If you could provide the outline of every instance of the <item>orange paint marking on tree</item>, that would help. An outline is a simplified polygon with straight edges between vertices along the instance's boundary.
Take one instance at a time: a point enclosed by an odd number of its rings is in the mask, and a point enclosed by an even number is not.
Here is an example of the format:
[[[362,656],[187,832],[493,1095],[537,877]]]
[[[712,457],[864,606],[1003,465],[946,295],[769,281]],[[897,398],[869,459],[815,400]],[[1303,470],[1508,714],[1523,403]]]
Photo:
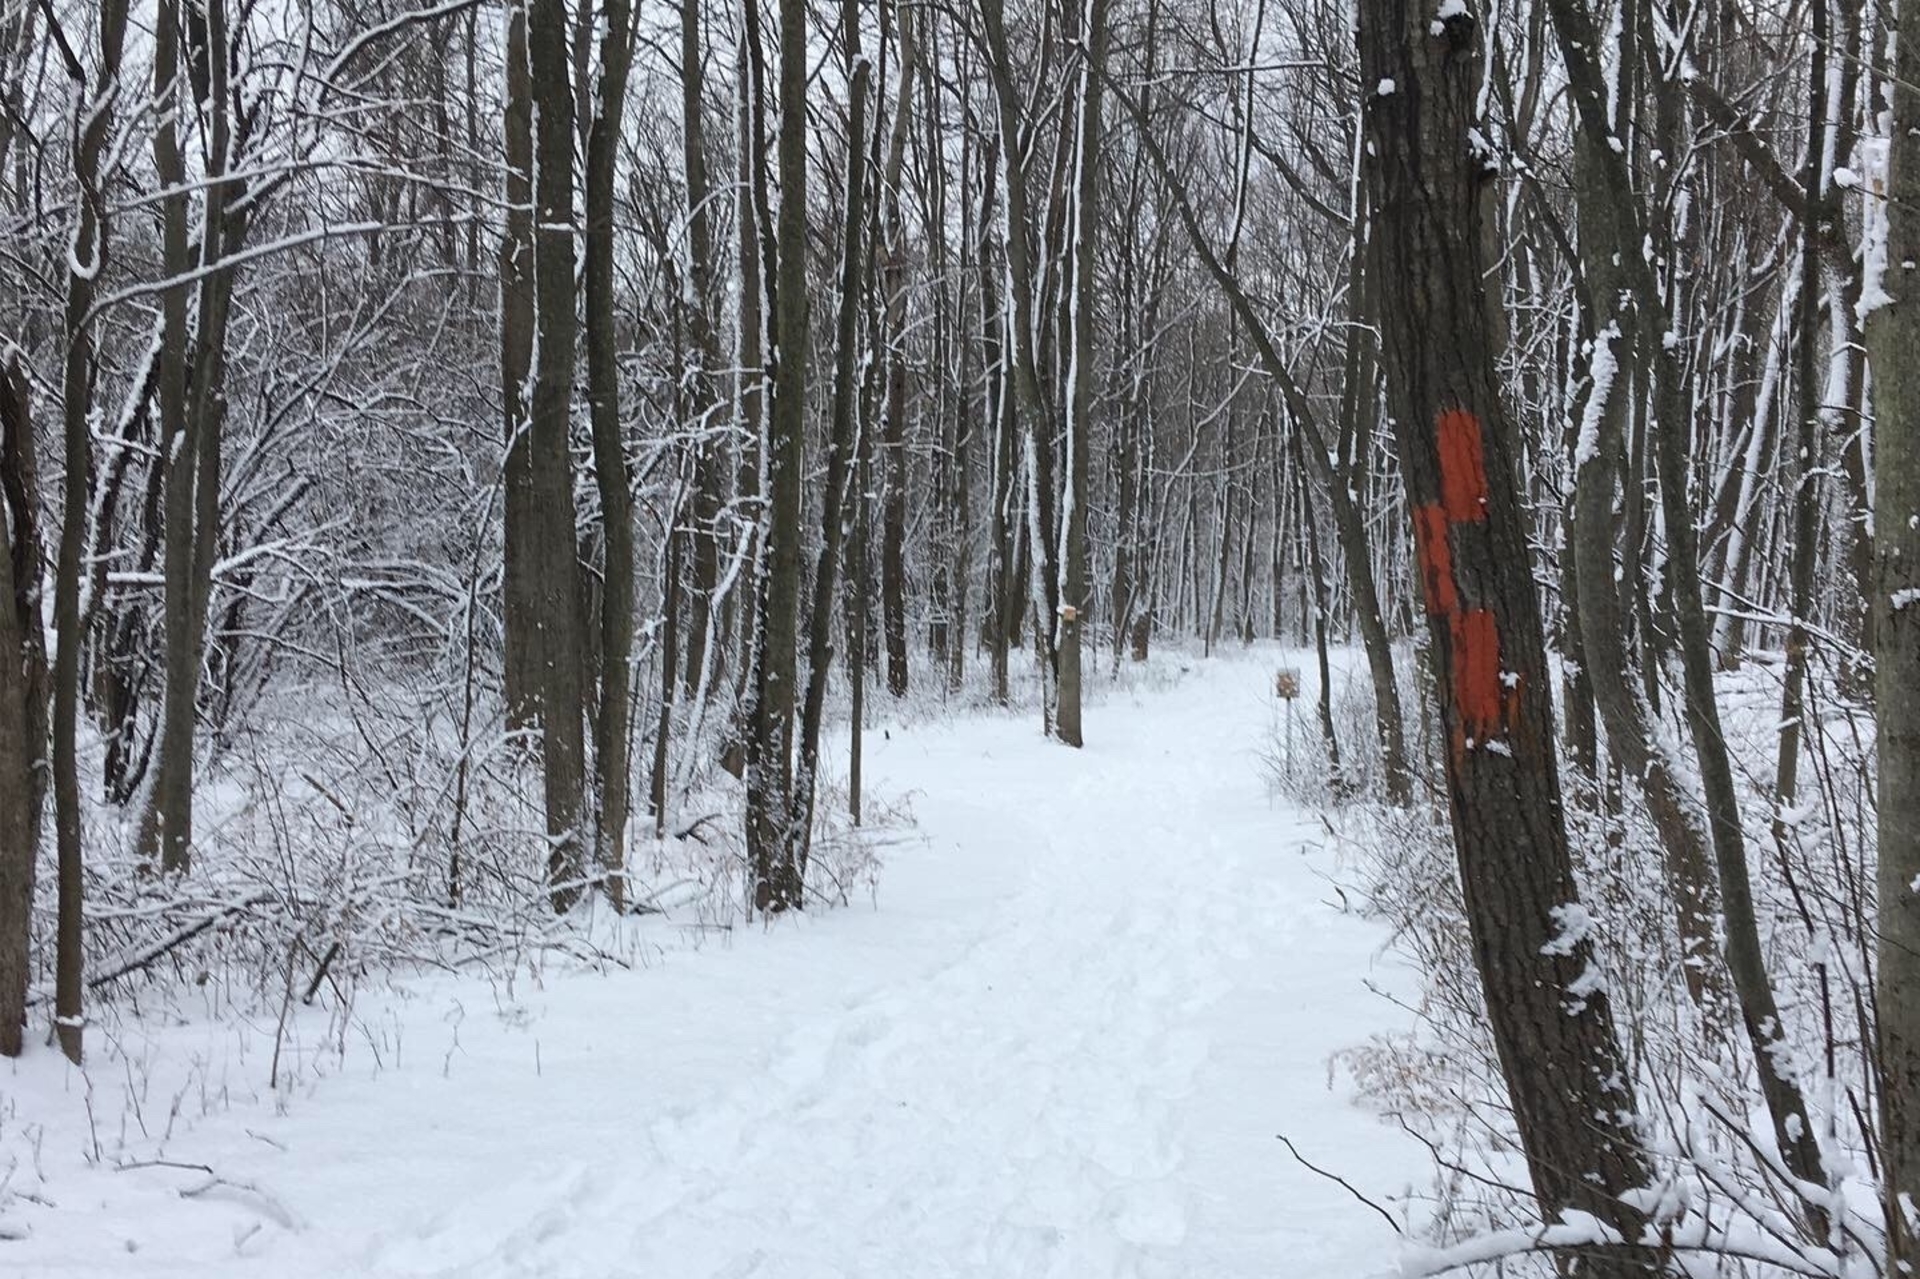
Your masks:
[[[1486,520],[1485,505],[1489,495],[1481,423],[1475,415],[1464,409],[1445,410],[1439,415],[1437,437],[1442,504],[1449,520],[1456,523],[1478,523]]]
[[[1426,611],[1432,615],[1451,615],[1458,607],[1457,589],[1454,581],[1447,514],[1439,504],[1427,503],[1415,507],[1413,512],[1416,552],[1422,574],[1423,596]]]
[[[1483,742],[1502,732],[1505,718],[1498,629],[1494,614],[1485,609],[1467,609],[1455,613],[1451,619],[1454,695],[1462,729],[1471,738]]]
[[[1464,607],[1454,569],[1452,534],[1455,526],[1486,523],[1489,494],[1482,427],[1477,415],[1463,409],[1448,409],[1436,415],[1436,458],[1440,484],[1439,501],[1419,504],[1412,513],[1426,612],[1447,619],[1455,721],[1450,742],[1457,758],[1471,745],[1480,745],[1511,732],[1520,709],[1517,680],[1502,671],[1500,631],[1493,611]]]

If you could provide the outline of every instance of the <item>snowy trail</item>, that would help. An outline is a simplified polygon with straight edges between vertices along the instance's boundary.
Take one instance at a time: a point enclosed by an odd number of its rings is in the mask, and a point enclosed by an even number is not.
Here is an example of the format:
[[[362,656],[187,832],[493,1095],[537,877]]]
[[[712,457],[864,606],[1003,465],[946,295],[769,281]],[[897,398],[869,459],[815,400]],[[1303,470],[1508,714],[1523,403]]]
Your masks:
[[[500,1004],[481,987],[454,1006],[441,990],[406,1015],[402,1064],[331,1079],[280,1115],[241,1108],[204,1122],[166,1152],[264,1190],[178,1200],[179,1170],[100,1174],[103,1228],[78,1241],[56,1228],[0,1248],[0,1271],[23,1259],[30,1274],[364,1275],[488,1279],[843,1279],[1368,1275],[1391,1264],[1393,1233],[1376,1214],[1294,1162],[1275,1133],[1380,1198],[1422,1177],[1419,1151],[1349,1103],[1328,1055],[1396,1022],[1392,1006],[1366,992],[1381,934],[1328,905],[1303,819],[1269,806],[1254,754],[1269,726],[1264,662],[1205,664],[1172,690],[1116,699],[1089,714],[1090,747],[1077,753],[1041,741],[1029,722],[992,716],[873,737],[868,782],[879,795],[906,795],[925,839],[891,851],[876,912],[857,905],[618,978],[568,977]]]

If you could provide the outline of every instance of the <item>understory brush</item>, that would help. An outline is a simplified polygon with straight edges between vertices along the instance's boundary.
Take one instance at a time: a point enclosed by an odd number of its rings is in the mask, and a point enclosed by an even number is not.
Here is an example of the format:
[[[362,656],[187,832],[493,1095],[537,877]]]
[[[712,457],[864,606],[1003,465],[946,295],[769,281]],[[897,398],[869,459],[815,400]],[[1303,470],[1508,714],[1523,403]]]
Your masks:
[[[1778,668],[1761,662],[1722,678],[1722,709],[1737,766],[1760,931],[1783,1018],[1789,1069],[1808,1099],[1831,1184],[1799,1184],[1781,1164],[1739,1010],[1720,982],[1691,998],[1660,842],[1633,786],[1616,775],[1588,778],[1569,757],[1560,761],[1566,816],[1594,959],[1630,1066],[1639,1128],[1655,1177],[1641,1192],[1651,1261],[1677,1274],[1770,1277],[1790,1274],[1855,1279],[1880,1274],[1885,1250],[1874,1135],[1877,1077],[1873,1049],[1873,806],[1871,720],[1836,697],[1830,679],[1817,688],[1803,756],[1801,802],[1778,814],[1770,802],[1779,705]],[[1420,1248],[1408,1251],[1404,1273],[1424,1275],[1471,1267],[1508,1276],[1549,1275],[1582,1249],[1614,1242],[1595,1221],[1543,1222],[1531,1192],[1485,1012],[1443,789],[1416,784],[1416,803],[1401,809],[1382,804],[1377,787],[1342,789],[1310,776],[1297,740],[1292,770],[1269,769],[1274,789],[1317,808],[1325,823],[1340,899],[1390,928],[1389,950],[1417,974],[1411,1031],[1355,1046],[1339,1060],[1367,1105],[1420,1140],[1433,1156],[1432,1184],[1401,1212]],[[1371,703],[1335,696],[1342,765],[1372,736]],[[1429,735],[1426,716],[1409,716],[1411,740]]]
[[[634,805],[623,868],[593,867],[585,888],[623,880],[624,914],[595,892],[565,915],[552,910],[539,769],[527,738],[506,728],[499,688],[456,646],[431,663],[397,664],[379,679],[340,667],[283,665],[272,684],[210,739],[199,773],[193,866],[186,874],[159,874],[139,863],[137,846],[143,791],[119,805],[102,799],[103,740],[85,742],[85,966],[89,1023],[105,1030],[108,1053],[141,1019],[286,1021],[288,1005],[326,1010],[344,1043],[359,991],[428,973],[477,973],[504,985],[558,971],[627,969],[728,934],[750,918],[741,782],[724,767],[737,713],[724,694],[634,728]],[[877,901],[885,849],[912,820],[903,797],[865,792],[854,817],[847,743],[852,711],[844,668],[832,684],[808,869],[807,905],[830,908]],[[929,665],[901,699],[887,696],[878,671],[868,672],[864,732],[885,733],[992,704],[984,661],[974,653],[957,688]],[[1089,702],[1173,685],[1192,659],[1173,649],[1089,680]],[[49,851],[37,877],[32,953],[40,960],[31,997],[37,1009],[52,1000],[56,881]],[[1008,714],[1040,718],[1041,685],[1026,651],[1014,651]],[[659,678],[651,648],[636,661],[640,680]]]

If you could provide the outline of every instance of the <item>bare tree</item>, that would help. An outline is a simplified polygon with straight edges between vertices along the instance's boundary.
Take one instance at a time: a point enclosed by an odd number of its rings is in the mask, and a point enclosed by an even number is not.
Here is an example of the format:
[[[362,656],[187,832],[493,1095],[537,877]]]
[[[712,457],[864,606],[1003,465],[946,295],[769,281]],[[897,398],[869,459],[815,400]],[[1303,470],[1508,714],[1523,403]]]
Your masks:
[[[534,523],[526,546],[537,575],[537,611],[530,626],[538,669],[541,752],[552,903],[563,912],[578,898],[586,867],[587,824],[582,645],[570,439],[577,331],[573,215],[574,118],[568,15],[562,0],[528,0],[526,23],[533,112],[533,230],[535,339],[528,427]]]
[[[20,1055],[31,966],[31,911],[46,786],[47,696],[44,642],[41,629],[42,551],[28,386],[17,350],[10,347],[0,354],[0,840],[5,846],[0,852],[0,1056]]]
[[[1641,1214],[1622,1197],[1650,1176],[1633,1129],[1634,1096],[1606,994],[1589,981],[1592,941],[1575,923],[1580,909],[1562,810],[1550,687],[1540,612],[1515,485],[1514,433],[1495,378],[1482,246],[1489,158],[1475,141],[1484,54],[1479,20],[1463,7],[1441,19],[1409,0],[1367,0],[1360,15],[1361,79],[1373,88],[1366,105],[1367,171],[1375,217],[1373,248],[1389,403],[1412,512],[1423,599],[1435,662],[1448,798],[1473,949],[1508,1093],[1541,1210],[1550,1220],[1568,1208],[1588,1212],[1637,1241]],[[1639,1274],[1639,1265],[1604,1258],[1584,1264],[1593,1275]]]
[[[1911,263],[1920,259],[1920,44],[1905,29],[1897,42],[1889,89],[1892,101],[1890,170],[1886,204],[1884,304],[1873,312],[1868,328],[1873,360],[1875,421],[1874,478],[1879,511],[1872,606],[1878,725],[1878,849],[1877,1042],[1884,1197],[1889,1229],[1888,1274],[1920,1266],[1920,1007],[1913,995],[1920,986],[1920,767],[1920,593],[1920,435],[1920,373],[1911,356],[1920,337],[1920,309],[1912,295]]]
[[[584,298],[587,339],[587,371],[595,477],[600,506],[604,582],[598,605],[599,693],[594,716],[594,775],[597,803],[596,864],[606,875],[606,889],[617,910],[625,905],[625,844],[629,802],[629,754],[631,663],[635,626],[635,556],[631,488],[621,411],[616,300],[614,285],[614,194],[617,151],[634,38],[632,6],[625,0],[605,0],[600,20],[599,76],[589,100],[585,171]]]
[[[775,229],[771,325],[773,336],[766,453],[767,507],[748,759],[747,835],[753,876],[753,905],[764,913],[803,905],[788,825],[794,785],[793,736],[796,702],[798,606],[801,588],[803,450],[809,358],[809,311],[806,264],[806,8],[802,0],[780,0],[778,168],[780,198]],[[750,29],[758,22],[749,9]]]

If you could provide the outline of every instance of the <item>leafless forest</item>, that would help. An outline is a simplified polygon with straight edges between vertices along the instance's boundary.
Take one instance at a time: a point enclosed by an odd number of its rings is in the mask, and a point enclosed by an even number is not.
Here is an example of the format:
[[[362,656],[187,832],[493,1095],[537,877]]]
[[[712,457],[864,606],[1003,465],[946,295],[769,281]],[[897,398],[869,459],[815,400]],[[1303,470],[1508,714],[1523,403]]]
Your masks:
[[[394,970],[549,949],[593,957],[586,915],[682,913],[714,929],[858,899],[878,869],[862,814],[861,731],[876,711],[1005,706],[1096,765],[1102,689],[1159,652],[1295,648],[1318,679],[1278,787],[1318,809],[1356,892],[1423,972],[1418,1031],[1351,1055],[1371,1097],[1432,1150],[1431,1270],[1475,1264],[1495,1273],[1895,1276],[1920,1263],[1920,306],[1920,42],[1900,38],[1906,0],[586,0],[0,0],[0,1052],[92,1053],[96,1020],[197,982],[268,1007]]]

